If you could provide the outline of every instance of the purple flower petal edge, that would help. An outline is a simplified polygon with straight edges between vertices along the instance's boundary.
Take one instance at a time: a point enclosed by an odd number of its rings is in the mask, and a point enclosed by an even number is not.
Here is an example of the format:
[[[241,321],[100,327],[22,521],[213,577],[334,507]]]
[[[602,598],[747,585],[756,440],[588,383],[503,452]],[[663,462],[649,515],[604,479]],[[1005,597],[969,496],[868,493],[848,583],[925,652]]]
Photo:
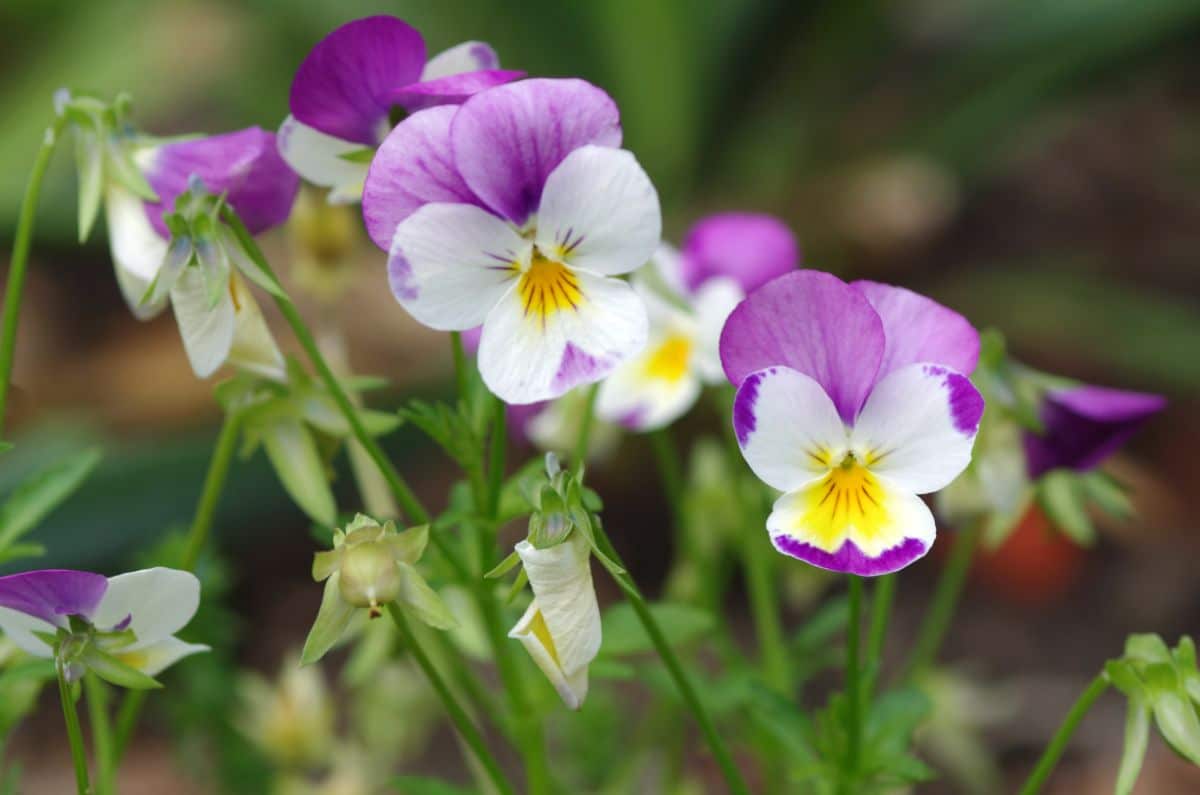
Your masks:
[[[733,408],[733,422],[736,436],[740,445],[745,448],[750,436],[757,428],[757,418],[754,410],[757,402],[760,385],[766,377],[775,373],[775,368],[755,372],[745,378],[736,393]]]
[[[968,376],[975,371],[979,356],[980,340],[978,332],[962,315],[923,295],[900,287],[869,281],[856,281],[850,285],[865,296],[879,315],[885,332],[886,347],[877,378],[881,379],[897,369],[915,363],[928,362],[944,365]]]
[[[59,626],[63,617],[71,615],[90,616],[99,604],[108,586],[107,578],[101,575],[82,571],[53,569],[33,571],[0,577],[0,605]]]
[[[800,259],[800,251],[794,235],[783,221],[770,215],[738,212],[711,215],[698,221],[685,235],[681,249],[681,267],[683,280],[689,290],[694,291],[708,279],[724,276],[735,279],[747,294],[775,278],[795,269]]]
[[[397,88],[390,93],[389,100],[411,113],[434,106],[450,104],[455,105],[460,104],[470,97],[480,92],[525,77],[525,72],[515,70],[486,69],[461,73],[415,83]]]
[[[779,552],[826,570],[871,577],[889,574],[904,568],[925,555],[929,547],[918,539],[908,538],[874,558],[866,555],[849,539],[833,554],[784,534],[773,536],[772,542]]]
[[[985,408],[985,402],[981,393],[967,377],[948,368],[937,365],[928,365],[923,368],[926,374],[935,377],[942,376],[944,386],[948,394],[947,402],[954,428],[965,435],[972,436],[977,433]]]

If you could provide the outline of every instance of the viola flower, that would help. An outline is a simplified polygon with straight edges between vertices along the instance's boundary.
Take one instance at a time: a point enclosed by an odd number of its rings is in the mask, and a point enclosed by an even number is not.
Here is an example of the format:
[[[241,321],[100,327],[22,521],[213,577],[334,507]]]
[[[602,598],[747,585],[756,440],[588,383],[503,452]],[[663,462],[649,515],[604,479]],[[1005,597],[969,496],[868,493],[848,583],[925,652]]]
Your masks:
[[[1051,388],[1042,397],[1040,416],[1044,431],[1039,434],[1028,430],[1022,437],[1029,477],[1035,479],[1052,470],[1065,468],[1083,472],[1093,469],[1125,443],[1147,419],[1165,408],[1166,400],[1159,395],[1080,384],[1074,386]]]
[[[704,385],[719,383],[723,377],[717,344],[726,319],[743,296],[767,281],[794,269],[799,257],[795,239],[786,226],[772,216],[737,213],[710,216],[696,224],[687,234],[682,252],[662,243],[651,262],[652,267],[639,272],[634,283],[646,302],[650,321],[650,341],[644,353],[626,362],[602,383],[595,410],[600,417],[634,430],[645,431],[664,427],[686,413],[696,402]]]
[[[395,108],[408,113],[437,105],[459,104],[474,93],[521,77],[525,73],[499,69],[499,60],[491,46],[474,40],[460,44],[426,61],[426,44],[418,31],[401,20],[390,16],[374,16],[347,23],[320,40],[301,64],[292,83],[289,105],[291,112],[279,130],[279,150],[288,163],[309,182],[332,189],[327,199],[332,203],[350,203],[359,201],[371,156],[392,128]]]
[[[731,314],[720,339],[721,360],[728,378],[738,387],[733,410],[734,429],[745,460],[760,479],[782,492],[766,525],[778,551],[825,569],[872,577],[901,569],[924,555],[934,542],[936,523],[919,495],[936,491],[951,483],[968,464],[985,403],[968,378],[979,358],[979,334],[962,316],[917,293],[868,281],[849,284],[821,271],[800,271],[774,279],[750,295]]]
[[[509,633],[509,637],[519,640],[534,661],[550,681],[569,709],[580,709],[588,691],[588,665],[597,656],[601,643],[601,620],[590,568],[590,545],[582,532],[571,532],[563,542],[540,549],[528,540],[518,543],[516,549],[534,594],[534,599],[518,622]]]
[[[151,568],[107,578],[99,574],[68,570],[42,570],[0,577],[0,630],[24,651],[42,658],[57,658],[71,680],[80,678],[87,668],[108,680],[125,686],[157,686],[149,679],[184,657],[208,650],[207,646],[186,643],[173,636],[189,622],[199,606],[200,584],[195,575],[175,569]]]
[[[298,179],[277,154],[273,135],[256,127],[240,131],[139,149],[134,158],[159,200],[145,203],[115,181],[108,186],[105,203],[111,251],[121,291],[134,314],[143,321],[159,314],[170,299],[191,366],[198,376],[205,379],[226,363],[273,378],[283,377],[283,360],[243,275],[259,280],[257,271],[231,230],[211,217],[202,230],[169,230],[168,221],[184,208],[176,205],[197,188],[222,198],[239,216],[253,235],[286,221],[298,188]]]
[[[530,403],[557,397],[579,385],[599,381],[646,344],[647,312],[632,286],[615,277],[645,265],[658,244],[661,228],[658,198],[652,184],[631,153],[617,148],[621,140],[618,109],[606,93],[582,80],[536,79],[504,85],[475,95],[459,107],[436,107],[411,115],[391,132],[372,163],[364,191],[363,210],[369,234],[389,255],[389,279],[398,302],[420,322],[435,329],[461,331],[483,325],[477,363],[487,388],[509,403]]]

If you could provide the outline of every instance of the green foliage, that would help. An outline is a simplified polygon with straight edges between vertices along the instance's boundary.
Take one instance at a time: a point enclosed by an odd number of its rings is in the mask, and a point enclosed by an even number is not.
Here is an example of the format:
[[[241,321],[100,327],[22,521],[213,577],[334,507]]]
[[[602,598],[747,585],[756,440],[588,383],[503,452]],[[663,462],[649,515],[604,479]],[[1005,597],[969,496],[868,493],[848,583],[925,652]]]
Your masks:
[[[602,654],[612,656],[632,655],[652,652],[655,648],[629,603],[621,602],[605,610],[602,617],[604,643],[602,647]],[[650,605],[651,611],[672,646],[681,647],[693,644],[710,635],[715,629],[716,623],[712,613],[689,605],[666,603],[655,603]]]
[[[449,784],[438,779],[420,776],[402,776],[393,780],[393,789],[402,795],[470,795],[474,790]]]
[[[69,456],[35,473],[18,486],[0,506],[0,563],[24,557],[40,556],[45,550],[39,545],[16,543],[63,502],[74,493],[98,465],[102,455],[98,449],[91,448]]]

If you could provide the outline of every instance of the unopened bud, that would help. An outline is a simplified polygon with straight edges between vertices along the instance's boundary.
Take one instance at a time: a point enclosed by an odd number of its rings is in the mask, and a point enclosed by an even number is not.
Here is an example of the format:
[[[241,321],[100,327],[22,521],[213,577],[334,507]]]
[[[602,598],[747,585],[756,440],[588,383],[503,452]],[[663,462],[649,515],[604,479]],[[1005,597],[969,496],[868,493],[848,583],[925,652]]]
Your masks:
[[[400,595],[402,580],[393,549],[389,544],[381,541],[368,541],[357,544],[349,545],[344,548],[341,564],[339,586],[342,598],[352,606],[369,608],[371,618],[381,616],[381,606],[393,601]]]

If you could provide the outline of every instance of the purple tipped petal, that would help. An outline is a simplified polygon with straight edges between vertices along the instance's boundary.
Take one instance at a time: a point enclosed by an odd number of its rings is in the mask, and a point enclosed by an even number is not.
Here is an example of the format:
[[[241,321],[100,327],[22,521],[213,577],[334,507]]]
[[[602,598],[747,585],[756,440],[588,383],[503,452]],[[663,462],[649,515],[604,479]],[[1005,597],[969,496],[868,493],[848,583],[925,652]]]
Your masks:
[[[1094,468],[1129,439],[1146,419],[1165,408],[1166,402],[1162,396],[1086,385],[1063,390],[1055,390],[1046,394],[1041,413],[1045,431],[1043,435],[1026,433],[1024,439],[1027,466],[1031,477],[1038,477],[1053,469],[1066,468],[1084,471]]]
[[[384,251],[390,250],[394,233],[398,224],[425,204],[437,202],[462,203],[480,206],[480,202],[469,189],[455,168],[450,145],[450,126],[457,109],[453,107],[438,107],[419,112],[401,122],[384,140],[370,166],[363,193],[363,210],[364,220],[372,240]]]
[[[830,274],[817,271],[799,271],[779,277],[750,294],[731,314],[722,331],[720,342],[721,361],[728,379],[737,386],[751,372],[782,364],[815,379],[831,397],[845,423],[851,424],[875,382],[885,347],[884,329],[878,315],[861,293]]]
[[[147,179],[159,197],[161,202],[145,204],[150,221],[161,236],[170,237],[162,218],[165,212],[173,211],[176,198],[188,188],[189,179],[194,175],[202,181],[208,191],[215,194],[226,194],[227,200],[251,232],[255,234],[286,221],[299,187],[299,178],[286,163],[278,152],[274,133],[251,127],[240,131],[169,144],[158,149],[146,172]]]
[[[476,93],[525,77],[525,72],[510,70],[491,69],[461,73],[415,83],[398,88],[390,96],[392,103],[412,112],[440,105],[458,105]]]
[[[492,209],[520,226],[536,210],[547,177],[571,151],[588,144],[616,147],[621,143],[620,115],[614,102],[603,90],[578,79],[532,79],[504,85],[476,95],[465,102],[453,120],[451,132],[455,162],[467,185]]]
[[[329,135],[375,147],[386,126],[393,101],[392,91],[418,81],[425,65],[426,49],[420,33],[401,20],[388,16],[372,16],[343,25],[318,42],[297,70],[290,92],[290,109],[296,119]]]
[[[873,558],[866,555],[851,541],[847,541],[834,553],[828,553],[812,545],[785,535],[779,535],[772,538],[773,544],[782,553],[823,569],[862,576],[879,576],[901,570],[926,554],[929,547],[917,538],[907,538],[900,544],[886,551],[878,557]]]
[[[771,280],[795,269],[799,261],[799,251],[794,235],[785,224],[773,216],[747,213],[726,213],[707,217],[695,224],[684,238],[681,263],[684,281],[688,289],[694,291],[706,280],[719,276],[731,277],[739,282],[747,294]]]
[[[63,618],[70,615],[89,617],[99,604],[108,586],[107,578],[101,575],[73,570],[41,570],[0,577],[0,605],[59,626],[63,626]]]
[[[887,340],[884,356],[878,374],[879,379],[906,365],[922,362],[941,364],[969,376],[977,365],[980,345],[979,334],[962,315],[922,295],[903,288],[867,281],[857,281],[850,285],[864,294],[881,318]]]

